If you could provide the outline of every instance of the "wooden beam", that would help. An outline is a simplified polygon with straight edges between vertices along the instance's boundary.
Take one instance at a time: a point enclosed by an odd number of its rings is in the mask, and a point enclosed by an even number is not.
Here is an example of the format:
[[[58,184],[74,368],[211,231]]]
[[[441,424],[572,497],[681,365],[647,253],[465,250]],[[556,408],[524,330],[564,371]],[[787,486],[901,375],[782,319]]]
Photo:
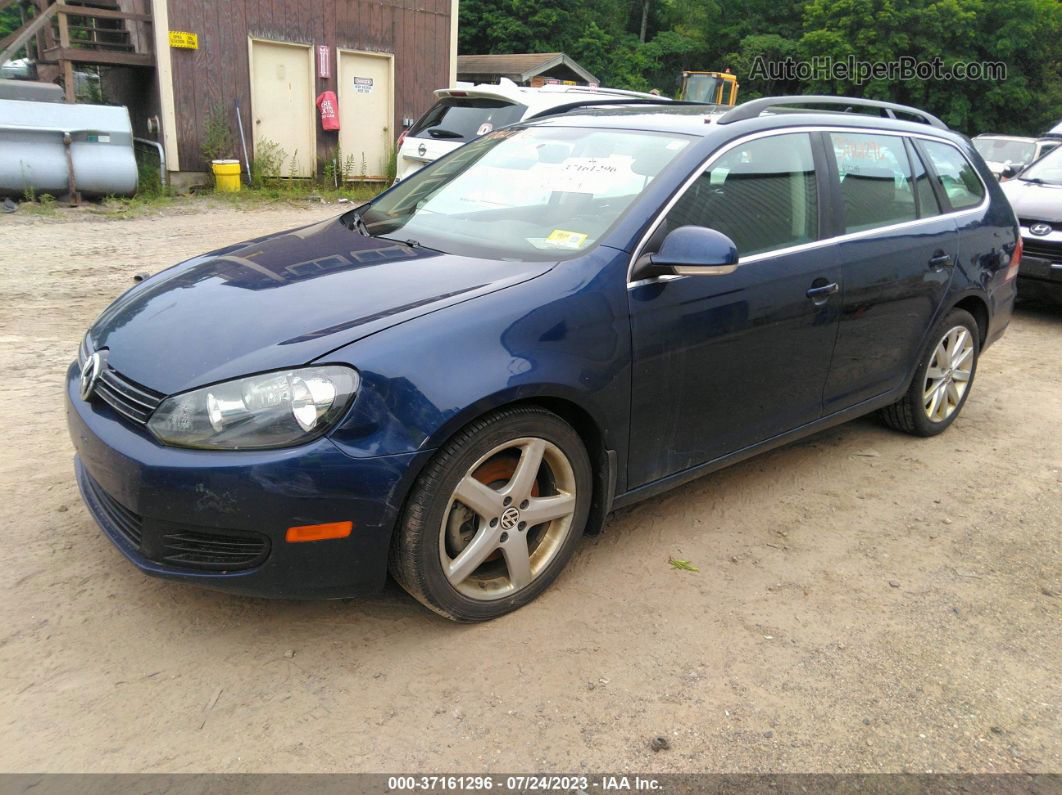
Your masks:
[[[88,17],[101,19],[124,20],[139,22],[151,22],[153,17],[149,14],[137,13],[83,6],[73,6],[60,3],[55,6],[60,14],[78,17]]]
[[[72,62],[64,58],[60,58],[60,65],[62,70],[65,94],[65,98],[68,103],[72,103],[76,101],[75,81]],[[70,48],[70,41],[68,21],[64,15],[60,15],[58,20],[60,47],[65,50]]]
[[[13,41],[0,52],[0,63],[7,61],[10,57],[25,45],[56,13],[58,6],[50,6],[43,13],[26,23],[20,30],[15,32]]]
[[[47,50],[44,54],[46,59],[50,61],[68,60],[75,63],[88,63],[106,65],[118,65],[148,67],[153,67],[155,63],[154,55],[103,50],[91,50],[60,46]]]

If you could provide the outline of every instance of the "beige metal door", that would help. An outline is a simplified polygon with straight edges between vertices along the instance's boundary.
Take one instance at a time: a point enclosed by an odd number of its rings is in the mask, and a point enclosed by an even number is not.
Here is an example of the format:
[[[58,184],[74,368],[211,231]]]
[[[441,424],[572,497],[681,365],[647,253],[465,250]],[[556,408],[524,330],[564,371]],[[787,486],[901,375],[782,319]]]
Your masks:
[[[251,39],[250,44],[253,132],[255,156],[268,165],[266,169],[270,176],[312,176],[316,163],[312,51],[310,47]]]
[[[339,50],[339,86],[340,146],[344,162],[344,176],[348,179],[385,179],[388,171],[387,159],[393,144],[393,98],[392,59],[391,55]]]

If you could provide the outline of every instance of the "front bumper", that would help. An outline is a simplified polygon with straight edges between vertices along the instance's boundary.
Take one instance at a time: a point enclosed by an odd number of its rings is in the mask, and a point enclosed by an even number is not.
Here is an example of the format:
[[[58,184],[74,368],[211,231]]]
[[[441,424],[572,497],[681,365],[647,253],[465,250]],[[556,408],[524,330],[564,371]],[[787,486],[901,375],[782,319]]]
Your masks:
[[[1023,242],[1026,249],[1019,266],[1018,281],[1019,294],[1023,297],[1062,302],[1062,232],[1053,232],[1047,236],[1034,237],[1023,227]]]
[[[165,447],[99,401],[87,403],[79,397],[77,363],[67,373],[67,422],[76,451],[75,467],[84,502],[95,520],[123,554],[146,574],[244,594],[281,598],[331,598],[355,596],[380,590],[385,580],[391,536],[406,490],[431,451],[371,458],[353,458],[326,438],[296,448],[261,451],[198,451]],[[284,539],[287,527],[352,520],[354,530],[347,538],[291,544]]]

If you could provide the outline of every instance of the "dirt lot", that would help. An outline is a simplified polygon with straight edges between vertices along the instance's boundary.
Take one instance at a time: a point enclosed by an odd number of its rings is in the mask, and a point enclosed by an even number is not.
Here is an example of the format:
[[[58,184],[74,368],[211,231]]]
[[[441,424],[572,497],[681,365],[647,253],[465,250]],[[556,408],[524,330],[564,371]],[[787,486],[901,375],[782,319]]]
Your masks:
[[[350,602],[288,603],[236,598],[146,578],[126,563],[90,520],[77,495],[63,417],[61,379],[87,325],[141,271],[153,271],[202,250],[339,212],[337,206],[240,211],[229,208],[126,220],[0,217],[0,356],[7,378],[0,386],[0,561],[1,770],[8,771],[690,771],[1062,771],[1062,564],[1062,310],[1022,308],[1004,339],[986,354],[965,413],[944,436],[920,442],[861,420],[735,467],[613,516],[602,536],[585,541],[564,576],[535,605],[488,625],[454,626],[427,612],[393,586],[376,598]],[[671,569],[668,556],[694,561],[700,573]],[[670,750],[649,749],[656,735],[668,735]]]

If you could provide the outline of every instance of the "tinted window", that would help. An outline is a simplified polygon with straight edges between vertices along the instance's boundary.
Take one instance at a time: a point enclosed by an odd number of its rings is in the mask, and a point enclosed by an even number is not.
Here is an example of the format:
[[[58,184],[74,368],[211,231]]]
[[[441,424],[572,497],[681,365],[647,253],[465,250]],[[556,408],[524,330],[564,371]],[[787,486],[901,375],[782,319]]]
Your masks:
[[[846,232],[850,233],[913,220],[917,218],[910,163],[901,137],[851,133],[830,133],[839,174],[841,198],[843,202]]]
[[[457,141],[470,140],[493,130],[520,121],[527,106],[501,100],[466,98],[446,98],[438,102],[410,128],[407,137],[433,138]]]
[[[669,213],[656,237],[661,237],[669,230],[685,225],[705,226],[722,232],[735,241],[740,257],[814,241],[818,236],[818,204],[813,155],[808,134],[787,134],[749,141],[725,153],[686,191]]]
[[[960,209],[974,206],[980,203],[984,197],[984,187],[973,167],[955,147],[942,143],[922,141],[938,180],[954,209]]]

